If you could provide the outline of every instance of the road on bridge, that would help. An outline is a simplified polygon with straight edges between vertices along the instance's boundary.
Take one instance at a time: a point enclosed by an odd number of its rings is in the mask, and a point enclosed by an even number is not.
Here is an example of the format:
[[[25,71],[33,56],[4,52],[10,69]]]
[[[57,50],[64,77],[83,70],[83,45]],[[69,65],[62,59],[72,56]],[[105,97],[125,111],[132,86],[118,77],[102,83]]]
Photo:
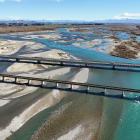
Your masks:
[[[0,56],[0,62],[8,62],[15,63],[13,62],[20,63],[31,63],[36,64],[51,65],[56,66],[71,67],[86,68],[103,69],[112,70],[129,71],[140,72],[140,64],[123,63],[118,63],[98,61],[88,61],[72,60],[65,60],[51,59],[47,58],[31,57],[33,58],[29,57],[24,57],[20,56],[16,57],[12,56]]]
[[[0,74],[0,82],[3,83],[8,83],[12,84],[23,85],[37,87],[51,89],[55,89],[67,91],[75,92],[99,96],[109,97],[114,98],[124,99],[131,100],[139,100],[140,98],[130,98],[126,96],[124,96],[128,93],[140,93],[140,90],[136,89],[127,88],[123,88],[110,86],[99,85],[95,84],[85,83],[72,82],[68,81],[54,80],[49,79],[37,78],[30,77],[20,76],[5,74]]]

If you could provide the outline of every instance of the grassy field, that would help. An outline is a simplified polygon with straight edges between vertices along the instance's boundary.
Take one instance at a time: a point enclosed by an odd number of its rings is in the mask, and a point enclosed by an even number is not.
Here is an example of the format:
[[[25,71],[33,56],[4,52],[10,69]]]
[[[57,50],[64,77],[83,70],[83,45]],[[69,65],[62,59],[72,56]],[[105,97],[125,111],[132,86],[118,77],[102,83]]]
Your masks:
[[[40,25],[42,26],[38,25],[34,25],[22,26],[18,26],[14,25],[12,26],[0,26],[0,34],[6,33],[10,33],[23,32],[28,32],[41,31],[45,31],[50,30],[48,31],[52,30],[52,31],[56,29],[56,28],[60,28],[64,25]]]

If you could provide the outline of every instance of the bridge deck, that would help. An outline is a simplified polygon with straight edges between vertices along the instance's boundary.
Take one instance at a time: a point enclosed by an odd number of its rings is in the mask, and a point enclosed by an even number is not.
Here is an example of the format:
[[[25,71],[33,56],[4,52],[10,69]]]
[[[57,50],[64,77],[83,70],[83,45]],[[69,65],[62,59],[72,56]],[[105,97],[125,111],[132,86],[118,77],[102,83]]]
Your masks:
[[[106,62],[98,61],[93,61],[91,62],[87,61],[71,60],[64,60],[50,59],[46,58],[32,57],[33,58],[29,57],[25,57],[17,56],[19,57],[9,56],[0,56],[0,62],[8,62],[25,63],[41,64],[48,65],[61,66],[68,67],[72,67],[85,68],[89,68],[106,69],[116,70],[127,71],[139,71],[140,73],[140,64],[121,63]]]
[[[140,93],[140,90],[136,89],[125,88],[117,87],[107,86],[94,84],[86,83],[82,83],[66,81],[56,80],[46,79],[40,78],[36,78],[30,77],[20,76],[5,74],[0,74],[0,82],[3,83],[9,83],[13,84],[22,85],[30,86],[44,88],[52,89],[56,89],[60,90],[76,92],[88,94],[100,96],[110,97],[114,98],[127,99],[131,99],[133,98],[129,98],[125,96],[125,93]],[[140,99],[134,98],[132,99],[138,100]]]

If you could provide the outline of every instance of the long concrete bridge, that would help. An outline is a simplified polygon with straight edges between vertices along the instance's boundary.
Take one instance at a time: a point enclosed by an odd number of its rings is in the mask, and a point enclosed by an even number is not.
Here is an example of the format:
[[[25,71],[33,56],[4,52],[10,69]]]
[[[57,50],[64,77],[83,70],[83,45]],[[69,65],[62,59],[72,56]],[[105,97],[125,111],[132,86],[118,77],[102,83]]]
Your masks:
[[[86,68],[103,69],[113,70],[128,71],[140,72],[140,64],[123,63],[111,62],[95,61],[88,61],[72,60],[61,60],[45,58],[33,57],[29,57],[15,56],[17,57],[11,56],[0,56],[0,62],[8,62],[15,63],[13,62],[20,63],[29,63],[38,64],[49,65],[58,66],[71,67]]]
[[[29,86],[37,87],[42,88],[52,89],[56,89],[65,91],[69,91],[83,94],[87,94],[99,96],[114,98],[122,99],[133,100],[140,100],[140,97],[132,98],[126,95],[128,95],[134,93],[138,95],[140,95],[140,89],[135,89],[127,88],[117,87],[101,85],[86,83],[82,83],[66,81],[56,80],[46,79],[40,78],[36,78],[30,77],[20,76],[5,74],[0,74],[0,83],[7,83],[20,85]]]

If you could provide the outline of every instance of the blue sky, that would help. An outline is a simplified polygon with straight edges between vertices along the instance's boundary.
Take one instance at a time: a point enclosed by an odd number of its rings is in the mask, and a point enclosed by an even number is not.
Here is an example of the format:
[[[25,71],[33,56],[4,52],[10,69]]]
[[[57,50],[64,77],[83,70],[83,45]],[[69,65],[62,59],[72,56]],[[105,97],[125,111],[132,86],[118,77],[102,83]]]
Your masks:
[[[119,19],[127,18],[140,19],[140,0],[0,0],[0,19],[28,19],[35,20],[39,19],[54,20],[85,20],[89,21],[101,19],[110,19],[114,18]]]

